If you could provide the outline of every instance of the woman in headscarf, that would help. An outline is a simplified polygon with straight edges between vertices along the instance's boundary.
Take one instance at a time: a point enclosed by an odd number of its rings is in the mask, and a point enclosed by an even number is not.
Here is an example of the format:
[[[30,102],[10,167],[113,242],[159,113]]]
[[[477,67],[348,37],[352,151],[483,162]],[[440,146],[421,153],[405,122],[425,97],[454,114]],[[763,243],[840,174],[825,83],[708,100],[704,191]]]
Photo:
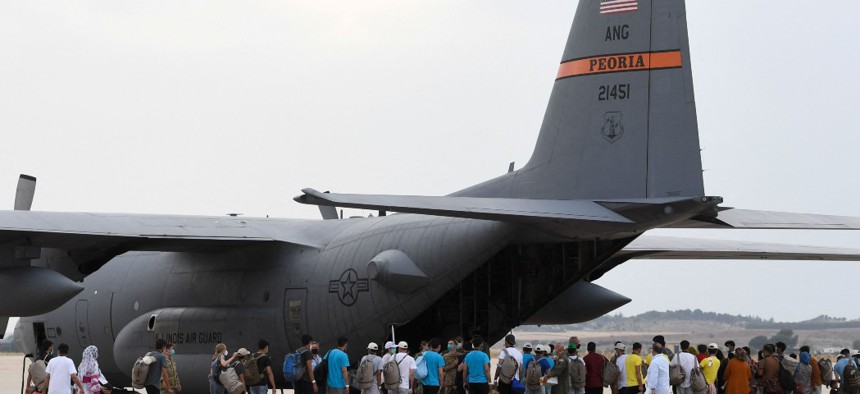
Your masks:
[[[175,360],[172,358],[175,353],[174,344],[168,343],[164,348],[164,353],[166,362],[165,365],[168,375],[168,380],[170,384],[170,387],[174,388],[174,392],[180,391],[182,390],[180,381],[177,373]],[[162,386],[161,394],[169,394]]]
[[[812,372],[810,363],[812,358],[808,352],[802,352],[800,355],[800,361],[796,367],[794,375],[795,383],[796,383],[799,394],[808,394],[811,390],[811,376]]]
[[[752,374],[746,351],[742,348],[735,348],[735,357],[729,360],[725,369],[723,377],[725,384],[725,390],[726,394],[750,394],[750,383],[752,380]]]
[[[96,346],[90,345],[83,351],[82,360],[78,368],[77,373],[81,380],[85,394],[102,393],[102,384],[106,382],[101,372],[97,361],[98,355],[98,350]]]

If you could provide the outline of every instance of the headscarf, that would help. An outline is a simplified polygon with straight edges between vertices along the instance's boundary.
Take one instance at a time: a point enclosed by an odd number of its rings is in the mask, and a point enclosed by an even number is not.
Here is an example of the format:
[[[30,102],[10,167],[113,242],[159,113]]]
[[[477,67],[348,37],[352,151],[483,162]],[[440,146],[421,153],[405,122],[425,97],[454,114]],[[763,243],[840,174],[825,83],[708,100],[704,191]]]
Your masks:
[[[83,377],[84,376],[101,376],[101,373],[98,364],[97,360],[98,356],[98,350],[96,346],[90,345],[83,351],[82,360],[78,368],[78,374]]]
[[[811,357],[809,353],[807,352],[802,352],[800,355],[800,362],[805,365],[810,365],[811,361]]]

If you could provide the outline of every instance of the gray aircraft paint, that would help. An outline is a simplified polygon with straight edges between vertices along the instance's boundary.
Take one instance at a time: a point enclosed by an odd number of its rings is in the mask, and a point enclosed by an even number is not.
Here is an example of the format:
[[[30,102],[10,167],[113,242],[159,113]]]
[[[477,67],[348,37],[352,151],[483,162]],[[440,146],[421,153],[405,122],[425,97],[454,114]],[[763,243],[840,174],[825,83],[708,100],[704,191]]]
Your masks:
[[[723,242],[634,238],[652,227],[666,227],[859,228],[857,219],[716,209],[721,199],[704,197],[683,1],[640,1],[636,12],[601,16],[599,1],[581,2],[562,58],[564,71],[580,58],[599,62],[602,55],[679,52],[681,67],[573,76],[556,80],[532,160],[522,169],[453,194],[457,199],[439,197],[342,195],[308,192],[298,200],[326,206],[353,206],[413,213],[374,218],[315,221],[145,215],[0,212],[1,267],[22,267],[24,273],[44,267],[83,283],[84,290],[50,313],[21,318],[14,335],[27,352],[35,351],[37,328],[51,341],[68,343],[76,355],[88,344],[99,345],[101,369],[115,382],[127,381],[132,362],[161,336],[178,342],[178,360],[187,371],[204,371],[217,340],[227,343],[231,350],[253,346],[260,336],[271,340],[275,370],[302,332],[312,333],[328,349],[340,334],[351,339],[350,357],[355,361],[365,343],[386,338],[389,324],[398,325],[399,338],[413,342],[427,335],[449,336],[477,331],[495,341],[517,324],[568,323],[596,317],[628,302],[626,298],[588,282],[628,259],[653,257],[738,258],[860,259],[860,251],[848,249],[784,247],[760,244],[735,245]],[[183,375],[185,392],[206,392],[204,373]],[[606,40],[606,29],[626,26],[627,38]],[[605,94],[612,99],[600,100],[600,86],[617,86]],[[619,99],[619,85],[628,86],[629,99]],[[6,315],[13,305],[0,303],[0,315]],[[562,321],[553,311],[565,311]]]

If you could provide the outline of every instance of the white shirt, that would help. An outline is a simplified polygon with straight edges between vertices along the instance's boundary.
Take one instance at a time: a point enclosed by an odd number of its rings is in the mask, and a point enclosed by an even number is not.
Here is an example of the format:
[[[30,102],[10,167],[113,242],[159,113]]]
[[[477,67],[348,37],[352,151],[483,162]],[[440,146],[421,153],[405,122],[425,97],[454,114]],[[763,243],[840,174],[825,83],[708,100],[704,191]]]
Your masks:
[[[666,357],[654,356],[648,368],[648,375],[646,381],[646,394],[671,394],[671,389],[669,381],[669,363]]]
[[[77,373],[75,366],[73,361],[67,357],[61,355],[50,360],[47,365],[46,372],[50,377],[50,383],[47,391],[52,394],[71,394],[72,392],[70,381],[71,381],[71,375]]]
[[[398,353],[393,358],[394,362],[398,363],[400,374],[400,384],[399,389],[410,389],[410,370],[416,370],[417,368],[414,358],[405,353]]]
[[[685,380],[680,386],[684,388],[690,387],[692,385],[690,383],[691,373],[698,363],[696,358],[693,354],[686,352],[678,352],[674,357],[670,365],[680,365],[685,374]]]
[[[626,374],[626,362],[627,354],[623,354],[617,357],[616,362],[616,366],[620,369],[620,374],[618,380],[618,387],[621,388],[627,387],[626,384],[627,379]]]
[[[505,349],[508,353],[512,357],[517,361],[518,365],[517,373],[514,376],[519,380],[518,376],[520,376],[520,371],[523,366],[523,356],[521,352],[517,349],[512,347],[509,347]],[[498,357],[499,363],[500,365],[505,358],[506,357],[504,352],[500,352]]]

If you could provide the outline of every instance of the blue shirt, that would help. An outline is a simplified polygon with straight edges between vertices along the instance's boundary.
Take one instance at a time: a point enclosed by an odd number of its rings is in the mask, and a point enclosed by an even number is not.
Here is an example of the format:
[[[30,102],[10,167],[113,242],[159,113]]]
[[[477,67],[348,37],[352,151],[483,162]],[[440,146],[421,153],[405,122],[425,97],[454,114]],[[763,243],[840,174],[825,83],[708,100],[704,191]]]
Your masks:
[[[328,367],[327,386],[334,388],[346,388],[346,383],[343,379],[343,372],[341,368],[350,366],[348,357],[345,352],[344,352],[339,349],[332,349],[327,356],[328,362]]]
[[[428,371],[428,375],[422,382],[423,385],[430,386],[440,386],[439,377],[439,368],[443,367],[445,364],[443,357],[434,351],[425,351],[423,355]]]
[[[541,376],[546,374],[547,370],[551,369],[550,360],[549,358],[544,357],[542,358],[537,358],[536,361],[540,367],[541,371]],[[535,359],[529,360],[527,363],[524,358],[524,366],[525,366],[523,374],[525,375],[529,365],[531,362],[535,361]]]
[[[485,373],[484,366],[489,364],[489,358],[487,354],[478,350],[473,350],[467,354],[464,360],[468,369],[468,383],[488,383],[487,377]]]
[[[848,356],[840,360],[835,364],[833,369],[842,377],[843,373],[845,366],[847,366],[848,362],[853,361],[853,357]]]
[[[525,375],[528,366],[530,362],[534,359],[534,355],[530,353],[526,354],[523,354],[523,366],[521,370],[522,375],[520,380],[522,381]]]

